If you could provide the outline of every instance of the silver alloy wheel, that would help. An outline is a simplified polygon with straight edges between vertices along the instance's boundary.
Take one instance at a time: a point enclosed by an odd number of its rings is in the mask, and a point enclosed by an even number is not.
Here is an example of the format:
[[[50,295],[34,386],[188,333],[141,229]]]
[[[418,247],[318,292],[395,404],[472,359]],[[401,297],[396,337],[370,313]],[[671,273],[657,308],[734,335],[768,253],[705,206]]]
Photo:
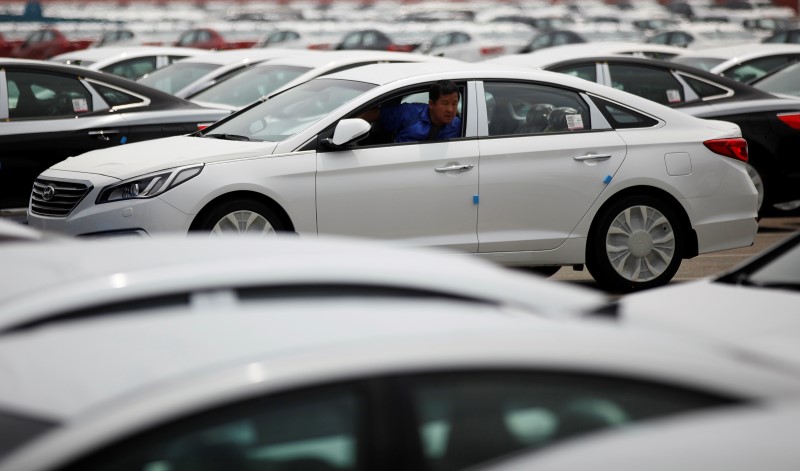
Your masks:
[[[754,185],[756,189],[758,194],[757,207],[758,212],[760,212],[763,203],[764,197],[764,184],[763,179],[757,170],[750,164],[746,164],[747,173]]]
[[[211,231],[212,235],[240,234],[263,235],[275,235],[275,230],[268,220],[263,216],[256,212],[248,210],[240,210],[229,213],[216,222]]]
[[[674,230],[668,219],[659,211],[652,207],[643,205],[628,207],[615,217],[610,226],[606,235],[606,254],[611,265],[619,275],[628,280],[638,282],[645,282],[655,279],[667,269],[675,256],[676,244]]]

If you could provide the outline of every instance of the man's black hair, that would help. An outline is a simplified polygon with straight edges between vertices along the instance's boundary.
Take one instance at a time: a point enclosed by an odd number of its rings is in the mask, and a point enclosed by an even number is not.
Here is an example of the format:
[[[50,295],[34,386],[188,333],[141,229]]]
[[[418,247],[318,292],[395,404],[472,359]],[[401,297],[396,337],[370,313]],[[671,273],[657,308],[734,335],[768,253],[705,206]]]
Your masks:
[[[433,102],[437,101],[441,96],[445,95],[449,95],[453,93],[458,93],[459,89],[455,82],[448,80],[442,80],[432,84],[429,91],[429,100]]]

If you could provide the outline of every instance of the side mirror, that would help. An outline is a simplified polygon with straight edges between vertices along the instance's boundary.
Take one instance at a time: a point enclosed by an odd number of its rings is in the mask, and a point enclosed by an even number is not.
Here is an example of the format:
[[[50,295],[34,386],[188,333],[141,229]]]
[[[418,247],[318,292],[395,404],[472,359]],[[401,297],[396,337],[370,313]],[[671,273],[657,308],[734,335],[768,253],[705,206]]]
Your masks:
[[[365,120],[358,118],[352,119],[343,119],[338,122],[334,130],[333,136],[324,140],[325,143],[334,147],[341,147],[353,144],[366,137],[370,131],[371,125]]]

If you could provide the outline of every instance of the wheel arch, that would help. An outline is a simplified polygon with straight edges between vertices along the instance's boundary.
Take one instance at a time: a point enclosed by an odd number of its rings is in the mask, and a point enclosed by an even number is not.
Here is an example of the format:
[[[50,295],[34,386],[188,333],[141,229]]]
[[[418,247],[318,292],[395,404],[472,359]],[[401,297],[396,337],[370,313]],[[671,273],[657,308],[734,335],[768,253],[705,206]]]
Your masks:
[[[696,233],[692,226],[687,214],[684,208],[674,196],[667,192],[658,188],[647,186],[635,186],[624,189],[606,200],[595,214],[601,214],[605,212],[607,208],[623,198],[636,195],[637,196],[643,195],[657,198],[669,206],[678,215],[683,231],[685,237],[683,249],[683,258],[686,259],[692,258],[698,255],[698,238]],[[592,240],[596,234],[599,222],[598,218],[594,218],[590,227],[587,239]],[[589,244],[586,244],[586,250],[590,250]]]
[[[295,232],[295,227],[290,217],[283,207],[273,199],[263,194],[252,191],[240,190],[220,195],[210,201],[198,212],[193,219],[189,229],[191,231],[199,230],[198,224],[216,207],[226,202],[238,199],[247,199],[259,202],[265,205],[275,212],[275,213],[282,221],[289,232]]]

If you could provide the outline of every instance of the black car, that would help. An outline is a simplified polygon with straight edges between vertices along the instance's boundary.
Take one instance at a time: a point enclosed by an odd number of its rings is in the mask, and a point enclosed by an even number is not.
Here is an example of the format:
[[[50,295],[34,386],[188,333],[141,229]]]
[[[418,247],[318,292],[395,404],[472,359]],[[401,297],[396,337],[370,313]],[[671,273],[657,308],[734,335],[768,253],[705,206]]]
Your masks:
[[[723,120],[738,124],[749,145],[748,170],[759,192],[760,215],[774,214],[776,204],[781,209],[790,208],[780,204],[800,199],[800,160],[797,155],[800,144],[800,100],[781,98],[748,85],[689,66],[661,60],[620,56],[596,56],[562,60],[554,59],[546,63],[536,60],[536,54],[508,56],[495,61],[508,61],[577,76],[629,92],[702,118]]]
[[[0,193],[0,209],[22,208],[27,207],[34,179],[43,171],[63,159],[89,151],[127,143],[194,132],[201,125],[211,123],[229,115],[229,111],[206,108],[135,82],[119,77],[78,67],[34,60],[0,59]]]

